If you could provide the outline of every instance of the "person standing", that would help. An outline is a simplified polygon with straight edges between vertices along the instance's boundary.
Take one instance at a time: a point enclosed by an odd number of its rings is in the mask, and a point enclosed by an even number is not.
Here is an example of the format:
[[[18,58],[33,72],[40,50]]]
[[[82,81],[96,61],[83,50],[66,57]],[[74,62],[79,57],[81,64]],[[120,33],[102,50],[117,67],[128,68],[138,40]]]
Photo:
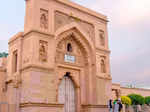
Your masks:
[[[116,102],[114,104],[114,111],[112,112],[119,112],[119,101],[117,99]]]
[[[142,111],[141,106],[142,105],[137,105],[137,112],[141,112]]]
[[[122,103],[120,102],[122,101],[118,101],[119,107],[119,112],[121,112],[123,107]]]
[[[110,98],[108,106],[109,110],[109,112],[113,112],[113,108],[112,101]]]

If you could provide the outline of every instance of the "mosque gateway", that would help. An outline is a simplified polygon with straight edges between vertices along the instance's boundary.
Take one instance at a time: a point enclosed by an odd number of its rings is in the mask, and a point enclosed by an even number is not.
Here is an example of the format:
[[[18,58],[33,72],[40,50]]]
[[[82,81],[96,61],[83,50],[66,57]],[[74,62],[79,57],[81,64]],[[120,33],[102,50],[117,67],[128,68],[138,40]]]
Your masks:
[[[108,46],[107,17],[101,14],[100,14],[76,4],[68,0],[26,0],[26,11],[24,28],[24,32],[20,32],[14,36],[9,41],[9,53],[8,58],[2,58],[0,62],[1,69],[0,70],[2,81],[0,81],[2,90],[0,94],[2,97],[1,101],[9,103],[9,109],[12,112],[108,112],[107,102],[111,97],[111,81],[109,56],[110,52]],[[8,112],[7,108],[2,111],[4,112]],[[7,107],[6,103],[5,107]]]

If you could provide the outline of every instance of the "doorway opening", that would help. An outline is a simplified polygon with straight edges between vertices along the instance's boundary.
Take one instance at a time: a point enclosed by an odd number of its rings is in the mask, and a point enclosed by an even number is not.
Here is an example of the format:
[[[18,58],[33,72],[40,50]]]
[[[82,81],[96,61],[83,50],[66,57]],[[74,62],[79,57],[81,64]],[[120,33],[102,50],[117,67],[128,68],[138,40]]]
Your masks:
[[[64,112],[75,112],[76,110],[76,100],[75,102],[76,98],[75,98],[76,96],[75,87],[74,83],[71,78],[70,73],[71,72],[66,72],[66,73],[61,82],[59,86],[58,95],[58,102],[62,104],[64,104]]]

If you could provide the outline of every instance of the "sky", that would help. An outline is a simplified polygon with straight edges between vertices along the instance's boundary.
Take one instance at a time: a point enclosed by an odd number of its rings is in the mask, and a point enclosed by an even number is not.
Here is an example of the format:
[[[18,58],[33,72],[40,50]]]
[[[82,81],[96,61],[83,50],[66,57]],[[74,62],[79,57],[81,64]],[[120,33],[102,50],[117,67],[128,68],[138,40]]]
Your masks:
[[[145,87],[150,88],[150,63],[149,59],[150,55],[150,44],[149,46],[150,38],[150,0],[72,0],[72,1],[91,9],[107,16],[109,21],[108,25],[109,41],[109,47],[111,51],[110,61],[111,65],[110,64],[111,69],[111,73],[113,80],[113,82],[117,83],[121,83],[123,85],[130,85],[128,84],[136,85],[136,87]],[[25,8],[25,0],[3,0],[2,2],[1,0],[0,12],[1,16],[0,17],[0,50],[1,52],[6,51],[7,53],[8,49],[8,40],[15,34],[20,31],[23,31],[24,24]]]

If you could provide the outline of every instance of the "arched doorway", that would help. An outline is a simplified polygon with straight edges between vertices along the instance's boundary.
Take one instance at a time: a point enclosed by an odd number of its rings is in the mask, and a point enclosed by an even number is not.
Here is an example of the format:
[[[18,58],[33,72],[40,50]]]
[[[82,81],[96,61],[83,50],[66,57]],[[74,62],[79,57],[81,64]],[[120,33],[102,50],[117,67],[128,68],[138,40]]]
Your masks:
[[[89,104],[95,98],[91,98],[94,97],[94,96],[92,92],[94,91],[89,91],[89,87],[93,85],[93,83],[90,79],[94,80],[93,79],[90,74],[94,69],[94,64],[90,67],[93,61],[94,61],[91,56],[93,51],[90,45],[83,37],[83,35],[75,28],[69,30],[64,32],[57,36],[56,41],[56,53],[55,60],[56,64],[57,84],[57,90],[58,94],[57,95],[57,99],[58,103],[62,104],[66,104],[64,106],[64,112],[78,112],[82,111],[82,104]],[[73,90],[68,92],[66,88],[70,88],[65,84],[68,82],[70,82],[72,86]],[[71,104],[70,101],[71,99],[68,100],[68,96],[66,97],[65,98],[65,94],[70,94],[74,97],[72,97],[71,96],[72,100]],[[70,73],[71,78],[67,76],[63,77],[66,72],[70,72],[71,74]],[[66,81],[66,80],[70,80],[71,81]],[[94,84],[95,86],[95,81]],[[69,106],[72,105],[74,106]],[[61,83],[60,81],[61,79]],[[75,84],[75,88],[74,86]]]
[[[59,86],[59,89],[58,94],[59,92],[58,97],[59,104],[60,103],[64,104],[64,112],[75,112],[76,110],[76,103],[75,98],[76,100],[75,96],[76,97],[75,91],[75,87],[73,82],[70,76],[70,73],[66,73],[66,74],[62,80]]]

